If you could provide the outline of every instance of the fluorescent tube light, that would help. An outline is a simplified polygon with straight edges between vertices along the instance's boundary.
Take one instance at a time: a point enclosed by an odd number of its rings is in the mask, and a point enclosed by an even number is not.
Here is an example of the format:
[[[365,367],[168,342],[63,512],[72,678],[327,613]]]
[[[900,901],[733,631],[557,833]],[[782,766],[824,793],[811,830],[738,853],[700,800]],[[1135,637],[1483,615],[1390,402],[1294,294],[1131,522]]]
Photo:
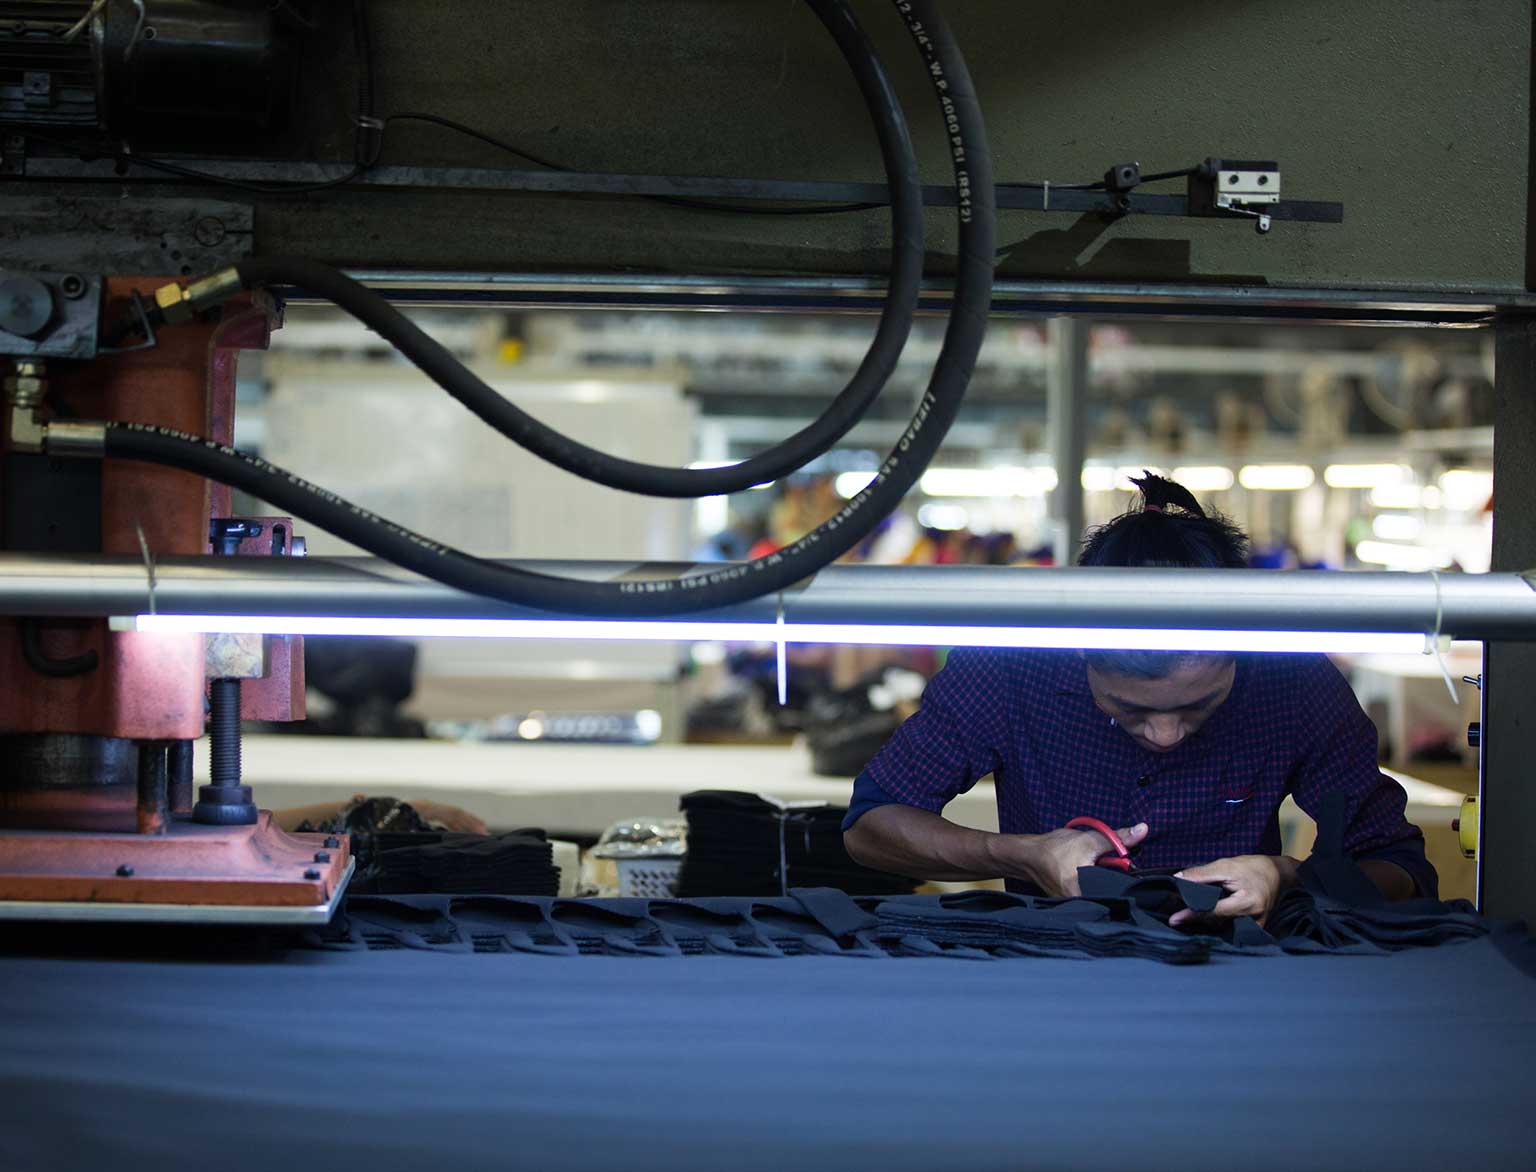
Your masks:
[[[922,505],[918,512],[918,523],[927,528],[949,531],[955,531],[967,528],[969,524],[969,512],[963,505],[930,503]]]
[[[1400,464],[1333,464],[1324,469],[1324,483],[1330,487],[1345,489],[1374,489],[1402,485],[1409,481],[1412,474],[1410,469]]]
[[[1402,513],[1384,513],[1375,517],[1372,522],[1372,531],[1375,537],[1388,541],[1412,542],[1418,538],[1423,531],[1423,521],[1415,515]]]
[[[1386,566],[1390,569],[1417,572],[1449,568],[1452,563],[1451,557],[1445,551],[1379,541],[1360,541],[1356,547],[1355,554],[1359,561]]]
[[[1189,466],[1176,468],[1172,471],[1172,478],[1186,488],[1193,492],[1227,491],[1234,485],[1234,475],[1230,468],[1223,466]]]
[[[873,481],[877,472],[851,471],[838,474],[834,481],[834,489],[839,496],[844,499],[851,499],[856,496]]]
[[[1382,485],[1371,490],[1370,499],[1372,505],[1377,508],[1422,509],[1436,510],[1442,508],[1442,492],[1438,486],[1430,485],[1421,487],[1413,484]]]
[[[1085,466],[1081,473],[1080,482],[1084,490],[1088,491],[1103,492],[1111,491],[1115,488],[1116,472],[1113,467],[1101,466]]]
[[[1493,491],[1493,477],[1490,471],[1469,469],[1452,469],[1442,474],[1439,481],[1444,507],[1454,510],[1465,511],[1481,510],[1487,503]]]
[[[920,492],[929,496],[947,496],[979,499],[1040,496],[1055,488],[1058,479],[1053,468],[1045,467],[1000,467],[987,469],[947,468],[928,468],[919,481]]]
[[[1238,475],[1239,481],[1244,488],[1251,490],[1274,490],[1287,491],[1304,489],[1314,484],[1315,475],[1312,468],[1304,465],[1273,464],[1269,465],[1249,465],[1241,468]]]
[[[1235,652],[1421,653],[1426,649],[1426,635],[1412,632],[1251,631],[1142,628],[1105,628],[840,624],[752,622],[404,618],[145,614],[112,621],[114,629],[170,633],[259,633],[275,635],[510,638],[527,639],[756,642],[767,643],[1066,649],[1127,649]]]

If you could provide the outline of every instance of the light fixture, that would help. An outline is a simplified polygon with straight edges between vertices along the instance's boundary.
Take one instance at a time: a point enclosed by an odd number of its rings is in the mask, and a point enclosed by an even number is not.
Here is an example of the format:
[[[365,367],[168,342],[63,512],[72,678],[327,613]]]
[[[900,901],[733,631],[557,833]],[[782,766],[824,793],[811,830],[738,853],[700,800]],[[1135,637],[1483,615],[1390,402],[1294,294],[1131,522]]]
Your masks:
[[[1123,466],[1116,469],[1115,487],[1121,491],[1132,492],[1138,491],[1136,484],[1132,482],[1132,478],[1142,478],[1149,472],[1155,475],[1166,475],[1166,470],[1160,467],[1132,466]]]
[[[1326,467],[1323,476],[1325,484],[1330,487],[1344,489],[1373,489],[1403,485],[1412,478],[1412,470],[1401,464],[1334,464]]]
[[[1305,465],[1281,464],[1249,465],[1240,468],[1238,479],[1244,489],[1290,491],[1304,489],[1314,484],[1315,475],[1312,468]]]
[[[1102,465],[1088,465],[1083,468],[1081,482],[1085,490],[1102,492],[1118,490],[1129,492],[1137,491],[1130,478],[1143,476],[1146,469],[1140,466],[1127,466],[1113,467]],[[1160,473],[1159,469],[1149,469],[1155,473]]]
[[[1373,507],[1387,509],[1438,509],[1442,507],[1442,494],[1440,488],[1434,485],[1422,486],[1411,484],[1377,486],[1371,490],[1370,501]]]
[[[612,620],[498,619],[143,614],[111,620],[113,629],[171,633],[257,633],[277,635],[431,637],[460,637],[526,639],[750,642],[754,643],[1066,649],[1129,649],[1204,652],[1297,652],[1423,654],[1428,638],[1421,632],[1364,632],[928,625],[827,623]]]
[[[1081,474],[1080,483],[1085,491],[1100,492],[1112,491],[1115,487],[1116,473],[1114,468],[1100,465],[1088,465],[1083,467]]]
[[[1040,496],[1055,488],[1058,478],[1052,467],[1002,467],[987,469],[929,468],[919,480],[919,489],[924,495],[958,497],[977,499]]]
[[[874,479],[877,473],[872,471],[850,471],[838,474],[834,481],[834,490],[843,499],[852,499],[865,489]]]
[[[1188,466],[1173,469],[1172,478],[1186,488],[1193,492],[1212,492],[1229,490],[1234,484],[1234,475],[1230,468],[1223,466]]]
[[[1493,477],[1491,471],[1471,469],[1453,469],[1445,472],[1438,478],[1444,507],[1460,511],[1479,511],[1486,505],[1493,491]]]
[[[1397,544],[1381,541],[1360,541],[1355,550],[1356,557],[1362,562],[1385,566],[1390,569],[1414,572],[1422,572],[1448,568],[1452,563],[1452,558],[1445,551],[1404,544]]]
[[[926,528],[950,531],[955,531],[967,528],[970,520],[968,510],[962,505],[929,503],[922,505],[918,511],[918,522]]]
[[[1402,541],[1411,542],[1417,539],[1423,530],[1423,521],[1417,516],[1401,513],[1385,513],[1375,517],[1372,522],[1372,532],[1378,538],[1388,541]]]

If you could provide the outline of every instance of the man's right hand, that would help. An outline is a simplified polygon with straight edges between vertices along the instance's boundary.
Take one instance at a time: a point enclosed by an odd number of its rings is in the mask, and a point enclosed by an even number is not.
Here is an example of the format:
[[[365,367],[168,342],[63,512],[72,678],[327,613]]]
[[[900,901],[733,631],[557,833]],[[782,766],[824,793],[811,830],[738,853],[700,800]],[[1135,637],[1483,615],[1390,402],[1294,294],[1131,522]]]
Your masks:
[[[1081,894],[1078,879],[1078,868],[1093,865],[1097,858],[1113,849],[1107,838],[1094,830],[1061,829],[1041,835],[1013,837],[1018,846],[1018,867],[1014,876],[1031,881],[1051,897],[1075,897]],[[1138,822],[1135,826],[1118,830],[1117,834],[1127,848],[1132,848],[1144,840],[1148,832],[1147,824]]]

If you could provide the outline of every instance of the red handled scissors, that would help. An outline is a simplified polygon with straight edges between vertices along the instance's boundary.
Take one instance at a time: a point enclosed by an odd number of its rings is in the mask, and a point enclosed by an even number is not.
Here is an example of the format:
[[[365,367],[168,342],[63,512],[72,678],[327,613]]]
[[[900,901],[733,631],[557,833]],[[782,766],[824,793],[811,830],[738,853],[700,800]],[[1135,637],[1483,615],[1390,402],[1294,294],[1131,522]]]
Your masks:
[[[1106,838],[1112,849],[1096,858],[1096,865],[1115,869],[1128,873],[1134,869],[1129,850],[1114,829],[1099,819],[1085,816],[1075,818],[1066,823],[1066,828],[1082,829],[1096,832]]]

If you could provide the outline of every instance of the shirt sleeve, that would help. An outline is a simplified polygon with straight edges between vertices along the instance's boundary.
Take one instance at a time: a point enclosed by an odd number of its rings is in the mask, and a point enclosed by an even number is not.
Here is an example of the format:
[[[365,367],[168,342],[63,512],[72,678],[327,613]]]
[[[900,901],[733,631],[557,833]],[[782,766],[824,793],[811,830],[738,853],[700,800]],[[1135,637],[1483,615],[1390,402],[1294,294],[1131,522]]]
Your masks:
[[[977,780],[1001,768],[1007,732],[1007,663],[999,651],[980,649],[960,649],[951,653],[945,667],[927,684],[918,712],[903,723],[855,781],[852,800],[842,828],[848,829],[865,813],[879,805],[903,804],[937,813],[955,796],[970,789]]]
[[[1327,794],[1344,794],[1346,807],[1344,852],[1357,860],[1384,859],[1400,866],[1413,880],[1419,896],[1437,898],[1438,876],[1426,857],[1422,832],[1405,818],[1407,797],[1402,787],[1382,773],[1377,766],[1378,734],[1341,672],[1323,656],[1309,657],[1295,684],[1300,701],[1298,734],[1302,739],[1302,752],[1291,778],[1291,790],[1299,806],[1316,820]]]

